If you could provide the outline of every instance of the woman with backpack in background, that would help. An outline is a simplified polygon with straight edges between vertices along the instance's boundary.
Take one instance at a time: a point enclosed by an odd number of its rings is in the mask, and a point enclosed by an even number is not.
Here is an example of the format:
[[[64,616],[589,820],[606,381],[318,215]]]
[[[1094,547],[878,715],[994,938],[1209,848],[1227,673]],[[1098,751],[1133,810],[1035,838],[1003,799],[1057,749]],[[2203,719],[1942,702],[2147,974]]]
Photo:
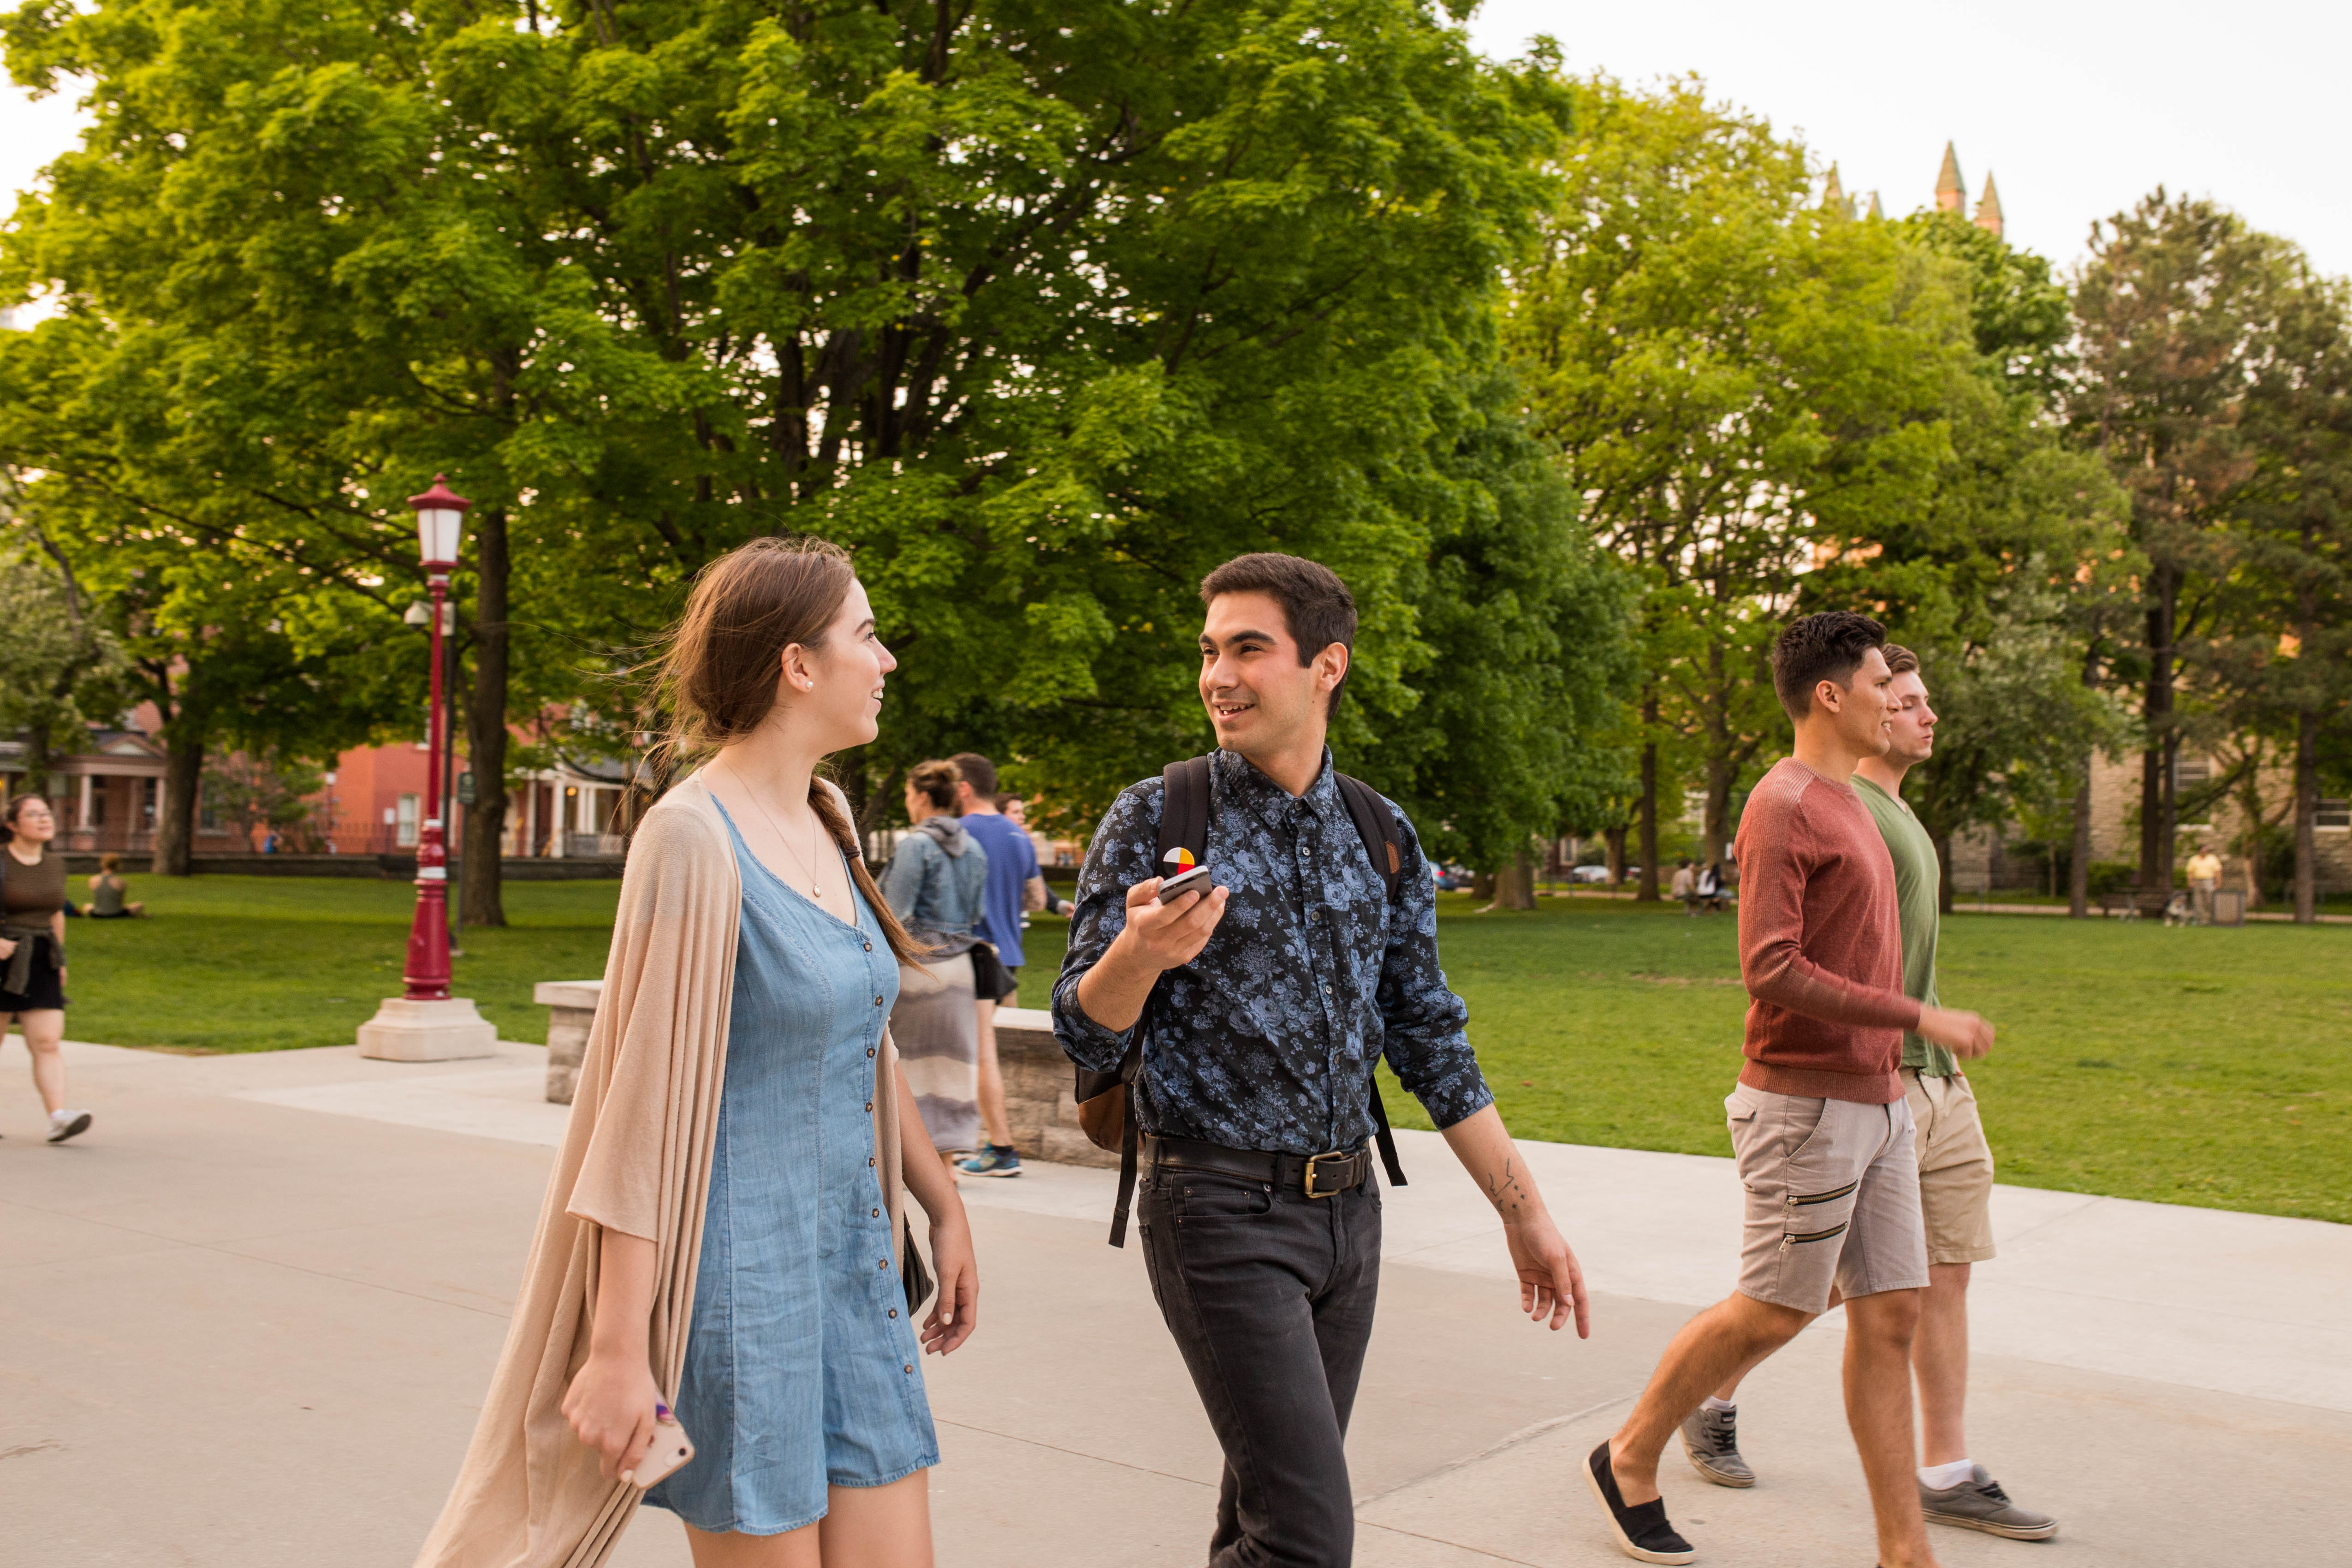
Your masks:
[[[891,908],[926,952],[906,970],[891,1028],[932,1143],[954,1180],[956,1161],[982,1142],[978,1100],[978,1028],[975,974],[971,954],[987,879],[987,854],[955,815],[961,773],[952,762],[933,760],[911,769],[904,799],[913,830],[901,840],[881,881]]]
[[[60,1143],[87,1131],[93,1120],[89,1111],[68,1107],[62,1051],[66,973],[65,940],[66,872],[64,855],[48,847],[56,834],[56,819],[45,798],[23,794],[9,802],[5,811],[5,844],[0,850],[0,1030],[13,1017],[22,1030],[31,1055],[34,1083],[47,1112],[47,1142]]]
[[[697,1568],[931,1568],[928,1474],[940,1458],[912,1320],[931,1289],[900,1218],[902,1184],[926,1209],[940,1298],[919,1333],[921,1351],[952,1352],[973,1331],[977,1286],[970,1228],[950,1178],[929,1150],[886,1025],[901,969],[919,951],[866,873],[845,799],[816,772],[828,753],[873,742],[890,658],[846,552],[827,543],[763,538],[705,567],[661,665],[661,687],[676,719],[671,745],[703,761],[644,815],[630,848],[609,961],[567,1129],[509,1337],[457,1486],[418,1561],[421,1568],[507,1568],[525,1563],[597,1568],[644,1501],[680,1516]]]

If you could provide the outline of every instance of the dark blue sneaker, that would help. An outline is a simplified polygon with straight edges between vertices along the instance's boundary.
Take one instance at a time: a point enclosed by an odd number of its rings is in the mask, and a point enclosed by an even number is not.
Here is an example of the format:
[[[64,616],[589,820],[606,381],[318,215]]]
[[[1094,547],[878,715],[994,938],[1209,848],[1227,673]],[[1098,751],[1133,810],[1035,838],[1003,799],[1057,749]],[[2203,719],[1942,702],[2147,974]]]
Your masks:
[[[990,1144],[975,1154],[959,1163],[959,1170],[967,1175],[992,1177],[1018,1177],[1021,1173],[1021,1159],[1013,1147]]]

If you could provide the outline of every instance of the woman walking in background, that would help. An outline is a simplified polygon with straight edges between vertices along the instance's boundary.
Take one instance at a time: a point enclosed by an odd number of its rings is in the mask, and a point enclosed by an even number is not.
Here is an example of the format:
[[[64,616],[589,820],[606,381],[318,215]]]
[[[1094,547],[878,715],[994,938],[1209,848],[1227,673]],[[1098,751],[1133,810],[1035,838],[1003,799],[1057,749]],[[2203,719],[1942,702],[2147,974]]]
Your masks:
[[[64,856],[48,847],[56,833],[55,817],[43,797],[25,794],[11,800],[5,810],[5,845],[0,848],[0,1029],[13,1017],[21,1029],[30,1051],[34,1083],[48,1114],[47,1142],[60,1143],[87,1131],[93,1120],[89,1110],[68,1108],[62,1051],[66,973],[64,920],[66,873]]]
[[[145,914],[143,902],[124,900],[128,884],[120,874],[121,855],[110,852],[100,856],[100,870],[88,880],[92,900],[85,914],[90,919],[112,919],[142,917]]]
[[[940,1299],[919,1331],[922,1349],[945,1354],[972,1332],[978,1289],[969,1227],[951,1180],[929,1152],[886,1024],[901,968],[918,951],[866,874],[845,799],[815,772],[829,752],[873,742],[890,658],[845,552],[825,543],[761,539],[713,562],[698,579],[661,672],[680,751],[706,758],[643,816],[631,845],[607,969],[566,1133],[505,1348],[455,1491],[419,1560],[420,1568],[597,1567],[644,1500],[679,1514],[698,1568],[931,1568],[927,1470],[940,1458],[911,1319],[929,1291],[917,1254],[901,1251],[901,1181],[928,1212]],[[654,1448],[675,1457],[681,1426],[693,1456],[646,1491],[636,1482]]]
[[[915,940],[926,949],[921,960],[908,964],[891,1027],[933,1146],[948,1163],[979,1144],[977,994],[971,955],[987,877],[987,856],[954,815],[961,771],[950,761],[920,763],[910,773],[904,800],[914,830],[903,838],[883,876],[883,893]]]

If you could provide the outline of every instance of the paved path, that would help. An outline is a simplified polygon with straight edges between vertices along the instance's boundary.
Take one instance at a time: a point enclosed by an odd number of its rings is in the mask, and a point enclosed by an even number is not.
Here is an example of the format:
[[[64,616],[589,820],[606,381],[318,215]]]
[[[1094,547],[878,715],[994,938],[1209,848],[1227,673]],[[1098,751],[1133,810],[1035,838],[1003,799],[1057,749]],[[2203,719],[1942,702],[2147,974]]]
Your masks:
[[[537,1100],[542,1052],[517,1046],[481,1064],[362,1062],[350,1048],[201,1058],[70,1046],[77,1092],[100,1118],[89,1140],[47,1148],[13,1041],[0,1059],[0,1560],[261,1568],[405,1564],[454,1472],[507,1312],[563,1111]],[[1995,1202],[2003,1257],[1979,1269],[1972,1428],[1979,1450],[2021,1498],[2062,1514],[2064,1531],[2045,1547],[1936,1531],[1947,1564],[2343,1562],[2336,1490],[2352,1450],[2352,1228],[2002,1187]],[[1412,1186],[1388,1194],[1382,1305],[1351,1446],[1364,1568],[1616,1563],[1572,1468],[1614,1423],[1688,1309],[1727,1289],[1736,1213],[1727,1161],[1545,1144],[1522,1145],[1598,1287],[1599,1331],[1585,1343],[1517,1322],[1491,1219],[1433,1135],[1404,1135]],[[962,1353],[928,1368],[946,1460],[933,1480],[943,1564],[1087,1568],[1199,1563],[1218,1455],[1153,1310],[1136,1256],[1103,1246],[1109,1173],[1036,1165],[1018,1182],[967,1184],[986,1279],[982,1331]],[[1708,1564],[1870,1563],[1868,1512],[1838,1403],[1836,1325],[1827,1321],[1759,1371],[1743,1401],[1743,1433],[1764,1484],[1727,1493],[1669,1468],[1669,1500]],[[632,1568],[685,1568],[675,1524],[650,1512],[619,1555]]]

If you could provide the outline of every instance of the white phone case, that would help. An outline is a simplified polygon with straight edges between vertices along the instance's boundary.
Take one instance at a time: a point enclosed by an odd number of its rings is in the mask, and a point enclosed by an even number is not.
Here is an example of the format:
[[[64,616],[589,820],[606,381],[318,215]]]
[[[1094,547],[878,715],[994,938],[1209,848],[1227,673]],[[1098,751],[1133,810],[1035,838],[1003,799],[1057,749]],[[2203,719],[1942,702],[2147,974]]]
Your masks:
[[[654,1441],[635,1471],[631,1484],[640,1489],[649,1489],[690,1460],[695,1452],[681,1426],[672,1422],[657,1422]]]

